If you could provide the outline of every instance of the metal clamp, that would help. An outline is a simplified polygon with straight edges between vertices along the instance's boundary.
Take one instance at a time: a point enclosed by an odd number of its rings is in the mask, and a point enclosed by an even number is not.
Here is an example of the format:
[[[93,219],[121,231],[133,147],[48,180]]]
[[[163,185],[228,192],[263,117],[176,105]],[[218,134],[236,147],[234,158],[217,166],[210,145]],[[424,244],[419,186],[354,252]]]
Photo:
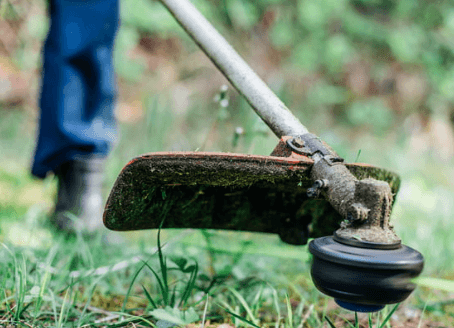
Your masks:
[[[309,133],[298,136],[296,136],[287,140],[287,145],[295,152],[304,155],[308,156],[312,156],[316,153],[322,154],[323,158],[330,166],[343,163],[345,161],[341,157],[335,156],[332,151],[330,151],[316,135]]]
[[[307,133],[302,135],[296,136],[287,140],[287,145],[291,148],[296,152],[307,155],[312,155],[317,152],[324,156],[328,155],[332,155],[332,153],[323,143],[320,138],[318,138],[315,134]]]

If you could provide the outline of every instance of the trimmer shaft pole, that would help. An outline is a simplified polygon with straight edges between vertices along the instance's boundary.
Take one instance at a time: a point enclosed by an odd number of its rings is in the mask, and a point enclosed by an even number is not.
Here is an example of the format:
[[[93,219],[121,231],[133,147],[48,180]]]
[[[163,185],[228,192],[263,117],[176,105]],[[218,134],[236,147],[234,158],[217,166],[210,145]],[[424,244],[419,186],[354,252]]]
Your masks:
[[[279,139],[283,136],[298,136],[309,132],[283,103],[258,76],[228,43],[188,0],[159,0],[164,4],[179,23],[200,47],[239,92],[246,98],[248,102],[256,112],[271,129]]]
[[[374,235],[381,235],[380,239],[393,240],[398,238],[388,225],[389,216],[391,209],[393,196],[388,184],[372,179],[357,180],[350,172],[335,153],[325,147],[316,136],[311,134],[236,52],[229,44],[188,0],[160,0],[180,24],[239,92],[244,96],[255,111],[279,138],[284,136],[301,137],[306,136],[307,140],[303,140],[309,148],[314,164],[311,170],[312,181],[325,180],[329,182],[324,192],[327,199],[340,215],[350,223],[339,232],[344,239],[353,238],[360,233],[358,223],[353,226],[353,222],[360,222],[365,233],[359,237],[370,241],[377,239]],[[371,234],[370,226],[374,226],[379,230]]]

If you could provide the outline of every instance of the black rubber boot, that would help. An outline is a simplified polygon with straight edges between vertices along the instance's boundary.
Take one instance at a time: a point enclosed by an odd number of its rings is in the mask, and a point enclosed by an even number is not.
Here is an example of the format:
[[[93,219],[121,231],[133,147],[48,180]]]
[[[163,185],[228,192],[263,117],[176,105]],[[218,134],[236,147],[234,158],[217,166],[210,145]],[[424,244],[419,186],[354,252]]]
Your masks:
[[[57,230],[70,233],[78,231],[86,233],[90,233],[103,228],[102,217],[104,203],[102,195],[102,187],[105,162],[105,158],[83,158],[71,161],[62,165],[56,173],[58,180],[58,190],[57,201],[54,213],[51,219],[51,222]]]

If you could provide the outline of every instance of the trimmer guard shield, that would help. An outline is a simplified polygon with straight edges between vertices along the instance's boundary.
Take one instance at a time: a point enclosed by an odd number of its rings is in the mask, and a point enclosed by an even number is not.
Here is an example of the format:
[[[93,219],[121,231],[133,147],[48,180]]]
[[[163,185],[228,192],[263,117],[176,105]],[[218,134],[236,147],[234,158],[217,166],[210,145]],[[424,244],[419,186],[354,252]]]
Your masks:
[[[299,158],[204,152],[159,152],[142,155],[132,160],[123,168],[112,189],[106,204],[104,215],[104,223],[107,228],[119,231],[150,229],[157,229],[165,218],[163,228],[194,228],[219,229],[286,234],[296,234],[294,238],[299,238],[299,231],[303,231],[310,224],[310,236],[315,237],[332,234],[338,227],[342,218],[323,198],[309,199],[306,194],[307,188],[311,186],[310,169],[314,160],[305,157]],[[398,191],[400,180],[398,176],[391,172],[365,164],[346,164],[350,171],[359,179],[370,177],[388,182],[394,194]]]

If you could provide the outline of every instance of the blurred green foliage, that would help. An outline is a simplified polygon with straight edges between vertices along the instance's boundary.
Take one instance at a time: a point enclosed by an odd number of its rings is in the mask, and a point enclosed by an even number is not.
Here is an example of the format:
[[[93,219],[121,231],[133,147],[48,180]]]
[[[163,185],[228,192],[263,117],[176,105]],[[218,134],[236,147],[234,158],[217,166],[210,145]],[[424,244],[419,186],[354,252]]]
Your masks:
[[[304,101],[305,118],[309,119],[321,110],[332,110],[336,120],[355,126],[365,124],[378,134],[393,126],[396,116],[402,118],[412,112],[427,114],[439,111],[452,116],[454,100],[454,8],[449,1],[405,0],[265,0],[196,0],[195,4],[224,36],[235,43],[248,43],[254,35],[259,35],[278,53],[282,70],[296,74],[302,79],[315,76],[313,86],[302,95],[294,97],[294,103]],[[122,25],[117,42],[117,67],[120,74],[130,80],[139,80],[144,68],[143,64],[125,57],[127,51],[138,45],[143,35],[165,37],[180,37],[188,48],[196,49],[192,43],[159,1],[141,0],[122,0]],[[412,85],[403,86],[404,91],[418,93],[409,109],[407,98],[399,93],[399,73],[418,77],[425,87],[415,90]],[[366,74],[355,76],[354,66],[359,63],[365,66]],[[361,93],[349,84],[349,79],[366,85]],[[395,97],[398,101],[390,102],[389,97]]]
[[[331,117],[335,124],[344,123],[351,127],[369,127],[373,133],[382,133],[399,124],[411,113],[428,116],[434,114],[454,118],[454,7],[451,1],[406,0],[193,0],[194,4],[232,44],[244,54],[248,62],[258,61],[258,65],[265,65],[263,70],[278,71],[283,77],[285,90],[285,102],[305,121],[312,121],[322,112]],[[187,55],[198,49],[158,0],[121,0],[121,27],[116,40],[115,60],[117,72],[126,82],[141,83],[149,68],[146,58],[130,54],[142,45],[144,38],[161,40],[176,39],[183,45],[183,54]],[[6,20],[17,37],[13,59],[22,70],[37,70],[40,64],[39,46],[45,38],[48,22],[45,12],[46,0],[40,0],[35,2],[2,0],[0,4],[1,19]],[[267,67],[265,61],[253,57],[254,52],[245,50],[250,43],[252,47],[261,47],[274,62],[275,67]],[[157,49],[152,47],[146,50],[152,54]],[[307,86],[297,91],[300,82]],[[231,105],[238,106],[234,99]]]
[[[311,129],[326,123],[332,126],[344,124],[353,130],[364,129],[378,135],[398,129],[409,115],[416,114],[424,122],[430,121],[430,115],[454,120],[454,9],[452,2],[445,0],[434,1],[422,0],[192,0],[195,5],[250,63],[262,68],[261,74],[269,85],[304,123],[313,122]],[[159,64],[150,65],[149,58],[155,55],[168,40],[177,41],[176,49],[165,49],[159,53],[172,62],[180,80],[196,78],[199,72],[179,63],[199,49],[158,0],[121,0],[121,26],[117,36],[114,56],[117,73],[125,83],[135,83],[149,94],[155,92],[152,83],[145,83]],[[39,80],[40,46],[44,41],[49,24],[45,8],[47,1],[1,0],[0,5],[0,17],[9,24],[10,32],[16,32],[14,49],[6,47],[8,38],[1,38],[0,51],[2,44],[21,70],[38,72],[35,76]],[[211,89],[204,89],[208,100],[220,85],[213,85]],[[264,72],[277,75],[281,82],[274,84]],[[234,94],[230,107],[243,107]],[[213,105],[202,101],[203,108]],[[175,52],[182,56],[172,57]]]

